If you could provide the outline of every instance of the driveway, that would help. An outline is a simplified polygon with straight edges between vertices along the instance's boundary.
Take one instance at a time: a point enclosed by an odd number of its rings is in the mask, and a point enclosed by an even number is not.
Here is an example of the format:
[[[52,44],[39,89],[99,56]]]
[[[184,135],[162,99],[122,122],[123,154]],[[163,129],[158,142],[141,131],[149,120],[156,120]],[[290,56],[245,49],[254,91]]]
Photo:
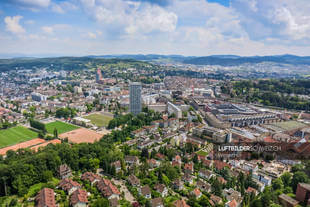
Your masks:
[[[132,195],[127,188],[123,180],[117,180],[113,178],[112,181],[112,183],[113,181],[115,185],[117,185],[121,186],[120,191],[120,192],[124,192],[125,199],[129,201],[131,203],[136,202],[135,198]]]

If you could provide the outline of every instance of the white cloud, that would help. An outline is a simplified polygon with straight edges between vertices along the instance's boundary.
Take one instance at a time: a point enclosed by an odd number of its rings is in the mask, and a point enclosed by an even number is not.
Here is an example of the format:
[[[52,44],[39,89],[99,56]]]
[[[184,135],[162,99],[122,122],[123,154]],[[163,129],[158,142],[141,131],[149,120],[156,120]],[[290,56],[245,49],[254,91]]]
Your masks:
[[[232,0],[231,3],[232,8],[235,10],[239,17],[241,24],[249,34],[252,39],[261,40],[270,38],[291,40],[291,44],[294,40],[309,39],[310,33],[310,5],[308,0],[300,0],[296,1],[292,0],[271,0],[267,1],[255,0],[247,1],[249,0]]]
[[[162,32],[168,32],[172,31],[176,28],[177,20],[177,16],[175,13],[168,11],[161,7],[157,5],[153,4],[130,1],[116,0],[109,0],[91,1],[81,0],[82,5],[84,6],[84,10],[94,19],[102,25],[106,25],[112,27],[111,29],[115,28],[121,33],[133,34],[137,33],[141,33],[141,34],[159,31]]]
[[[64,2],[57,3],[53,3],[51,7],[52,11],[56,12],[57,13],[63,14],[67,11],[77,10],[79,8],[73,3],[68,1],[64,1]]]
[[[17,16],[9,17],[11,16],[6,16],[4,19],[5,24],[6,28],[6,30],[14,34],[19,35],[25,33],[25,29],[21,26],[19,22],[23,17],[21,16]]]
[[[91,39],[96,39],[97,35],[95,33],[89,32],[88,31],[87,36]]]
[[[50,26],[44,26],[41,28],[43,32],[50,35],[54,33],[54,28]]]

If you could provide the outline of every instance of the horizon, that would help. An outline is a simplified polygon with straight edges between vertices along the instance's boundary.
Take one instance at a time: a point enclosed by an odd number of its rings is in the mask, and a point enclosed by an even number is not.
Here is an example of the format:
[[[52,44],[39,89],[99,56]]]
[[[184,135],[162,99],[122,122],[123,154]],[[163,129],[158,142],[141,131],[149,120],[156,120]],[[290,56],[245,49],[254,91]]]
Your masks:
[[[287,56],[306,57],[310,57],[310,55],[308,56],[304,56],[292,54],[284,54],[264,55],[259,55],[245,56],[230,54],[223,54],[205,55],[199,56],[189,55],[189,56],[178,54],[166,54],[168,55],[160,54],[143,54],[139,53],[141,54],[117,54],[91,55],[93,54],[87,55],[80,55],[82,56],[74,55],[45,55],[43,54],[30,56],[32,55],[14,54],[0,54],[0,59],[12,59],[33,58],[37,59],[44,58],[56,58],[71,57],[75,58],[90,57],[99,57],[111,56],[111,58],[115,58],[125,56],[148,56],[152,55],[157,56],[164,56],[168,57],[170,56],[191,57],[195,58],[206,57],[211,57],[230,56],[234,56],[240,58],[245,58],[250,57],[248,58],[261,57],[267,57],[271,56],[276,57]]]
[[[284,54],[290,54],[300,56],[310,56],[310,16],[309,12],[310,6],[307,0],[292,1],[288,0],[259,1],[231,0],[162,0],[158,1],[150,0],[95,0],[91,1],[83,0],[5,0],[0,3],[0,54],[5,55],[15,54],[25,56],[39,56],[43,57],[54,56],[79,56],[121,54],[160,54],[164,55],[175,54],[186,56],[205,56],[227,54],[232,54],[240,56],[264,56]]]

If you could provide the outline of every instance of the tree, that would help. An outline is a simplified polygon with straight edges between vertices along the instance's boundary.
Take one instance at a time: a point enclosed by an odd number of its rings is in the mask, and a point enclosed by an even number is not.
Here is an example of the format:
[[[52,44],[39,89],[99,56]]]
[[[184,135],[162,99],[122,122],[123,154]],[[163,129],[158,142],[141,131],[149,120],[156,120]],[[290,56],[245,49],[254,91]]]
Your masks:
[[[58,138],[58,131],[55,127],[54,130],[53,134],[54,132],[54,137],[57,138]]]
[[[46,132],[47,132],[45,124],[42,123],[38,121],[31,119],[30,120],[30,126],[39,130],[41,130],[44,135]]]
[[[272,182],[272,186],[273,190],[278,190],[282,189],[284,185],[283,184],[282,179],[278,178],[276,180],[275,178]]]
[[[100,198],[96,200],[92,205],[94,207],[109,207],[110,205],[109,206],[109,201],[105,198]]]
[[[297,187],[298,183],[307,183],[308,179],[307,175],[303,172],[299,171],[295,173],[294,173],[291,183],[292,183],[292,187],[294,192],[296,192]]]
[[[283,183],[285,187],[289,186],[291,181],[292,176],[291,173],[287,172],[285,172],[281,177]]]
[[[149,158],[149,153],[147,148],[143,148],[141,153],[141,157],[143,157],[147,159]]]
[[[52,171],[48,170],[46,170],[45,172],[44,170],[42,177],[43,177],[42,181],[45,182],[51,181],[53,177],[53,175]]]

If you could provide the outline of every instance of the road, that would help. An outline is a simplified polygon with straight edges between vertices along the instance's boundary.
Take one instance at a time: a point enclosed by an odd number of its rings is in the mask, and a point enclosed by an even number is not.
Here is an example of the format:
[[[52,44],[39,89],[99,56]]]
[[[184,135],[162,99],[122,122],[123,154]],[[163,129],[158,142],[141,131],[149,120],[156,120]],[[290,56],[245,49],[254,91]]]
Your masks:
[[[136,202],[135,198],[132,195],[127,188],[123,180],[117,180],[113,178],[112,181],[115,185],[117,185],[121,186],[120,188],[120,192],[124,192],[125,198],[127,200],[131,203]]]

